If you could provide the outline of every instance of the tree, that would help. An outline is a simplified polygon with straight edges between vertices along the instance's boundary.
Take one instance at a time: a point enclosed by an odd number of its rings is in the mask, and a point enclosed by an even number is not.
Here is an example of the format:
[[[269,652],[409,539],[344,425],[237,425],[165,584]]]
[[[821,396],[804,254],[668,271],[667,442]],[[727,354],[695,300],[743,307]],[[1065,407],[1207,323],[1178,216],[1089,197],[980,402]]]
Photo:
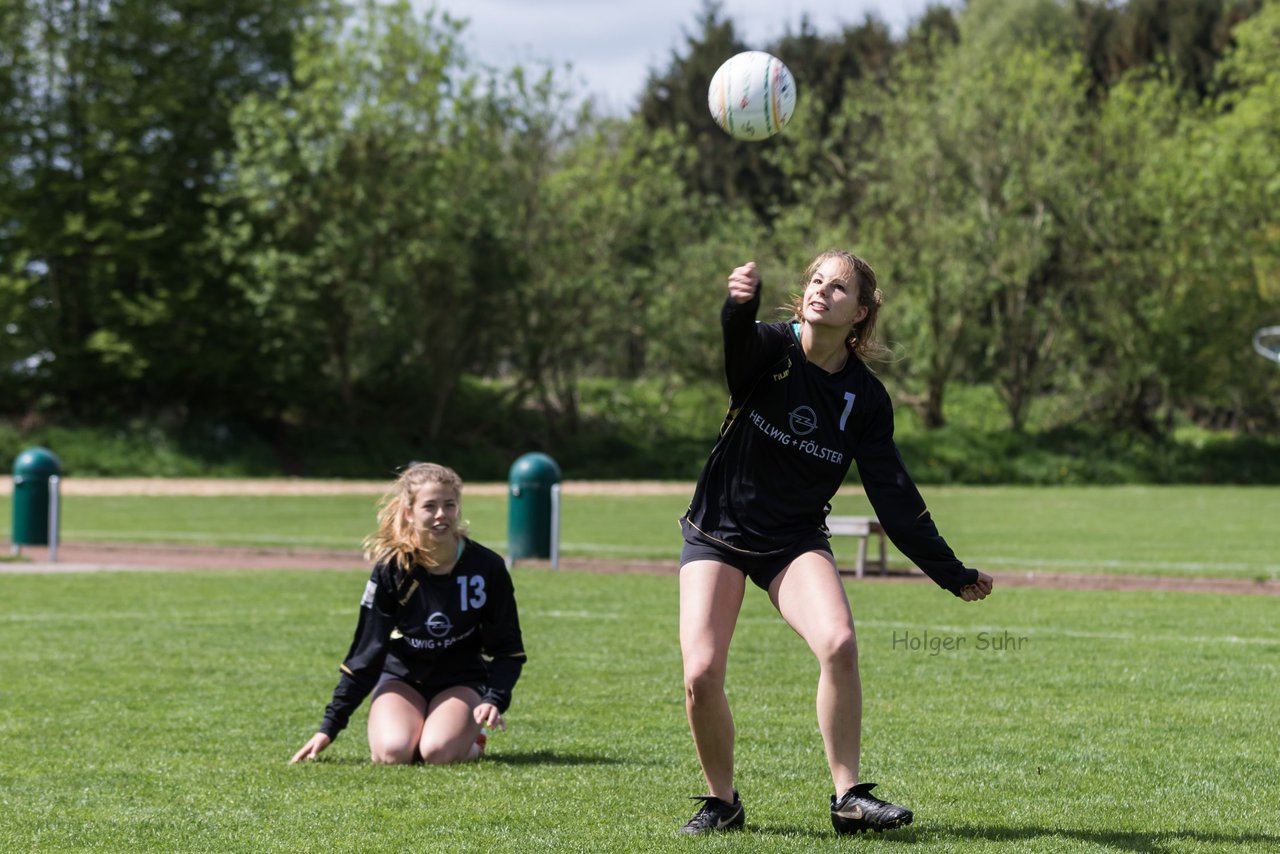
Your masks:
[[[1232,30],[1241,21],[1256,13],[1262,5],[1262,0],[1132,0],[1121,4],[1097,0],[1072,0],[1070,10],[1092,80],[1091,90],[1095,98],[1130,72],[1160,70],[1175,86],[1199,97],[1207,96],[1215,82],[1215,65],[1230,47]]]
[[[240,265],[234,283],[254,307],[262,338],[263,381],[273,392],[276,415],[292,410],[318,418],[356,420],[368,405],[381,412],[397,410],[417,422],[426,440],[439,436],[453,394],[465,370],[492,365],[513,325],[522,321],[522,291],[528,270],[521,228],[537,198],[527,190],[547,151],[550,114],[543,103],[545,82],[529,83],[518,69],[505,81],[471,73],[457,41],[460,24],[431,12],[418,19],[407,4],[364,3],[349,21],[319,22],[299,43],[295,82],[272,95],[246,98],[235,112],[236,147],[216,203],[228,214],[209,233],[227,261]]]
[[[771,150],[787,145],[780,137],[745,145],[729,137],[711,120],[707,105],[708,87],[715,72],[724,61],[747,48],[738,35],[732,21],[721,16],[721,3],[704,0],[697,22],[698,32],[686,35],[686,51],[682,54],[673,54],[667,69],[661,73],[651,73],[642,96],[638,116],[649,131],[665,130],[680,133],[695,155],[686,159],[684,179],[693,193],[720,199],[731,205],[749,205],[761,216],[766,216],[778,199],[786,197],[786,187],[778,170],[766,156]]]
[[[288,76],[293,20],[318,6],[310,0],[281,0],[267,4],[237,0],[215,6],[195,0],[128,0],[9,2],[2,7],[12,58],[6,69],[8,175],[3,190],[5,262],[0,285],[24,304],[22,331],[27,347],[49,354],[43,368],[58,407],[81,414],[139,410],[157,401],[194,400],[197,406],[218,396],[226,363],[234,360],[235,311],[224,311],[229,296],[200,253],[204,216],[201,194],[213,175],[215,155],[229,142],[229,105],[248,92],[277,84]]]
[[[1249,334],[1277,304],[1274,211],[1280,191],[1277,128],[1277,7],[1273,4],[1236,28],[1240,42],[1222,64],[1214,88],[1223,94],[1211,99],[1194,98],[1171,79],[1131,75],[1114,86],[1103,103],[1095,133],[1088,138],[1090,159],[1098,165],[1078,211],[1085,243],[1072,249],[1092,281],[1079,330],[1094,369],[1087,377],[1088,407],[1119,428],[1162,437],[1170,432],[1179,413],[1208,426],[1258,426],[1276,423],[1274,376],[1248,351]]]
[[[1082,127],[1080,77],[1060,40],[1055,4],[1030,2],[1017,7],[972,4],[960,17],[962,40],[951,48],[944,30],[940,43],[917,47],[899,67],[887,91],[878,87],[860,90],[850,124],[876,130],[874,152],[866,167],[870,189],[862,222],[866,242],[896,303],[885,328],[904,339],[908,374],[920,392],[910,398],[929,428],[943,425],[946,385],[985,352],[984,376],[992,378],[1015,429],[1023,428],[1029,403],[1047,380],[1069,289],[1061,261],[1062,230],[1067,227],[1058,196],[1081,167],[1072,149]]]
[[[948,155],[939,133],[955,104],[944,96],[942,66],[902,66],[889,89],[865,88],[848,104],[851,125],[876,128],[874,155],[862,165],[869,188],[860,210],[862,243],[892,307],[881,330],[904,364],[889,367],[905,372],[911,392],[899,396],[917,410],[925,426],[931,429],[945,425],[945,391],[982,338],[977,325],[984,297],[961,212],[967,203],[960,161]]]
[[[1078,287],[1064,249],[1074,224],[1068,215],[1070,197],[1088,166],[1078,153],[1078,140],[1086,133],[1084,76],[1079,54],[1062,36],[1066,19],[1057,3],[1044,0],[994,4],[1005,17],[995,14],[991,4],[974,1],[961,17],[962,40],[949,69],[950,97],[962,106],[943,132],[945,155],[959,163],[965,189],[964,218],[971,222],[970,253],[979,265],[979,279],[970,284],[989,294],[983,317],[988,327],[986,370],[1003,402],[1013,430],[1024,429],[1029,405],[1061,369],[1066,308]]]

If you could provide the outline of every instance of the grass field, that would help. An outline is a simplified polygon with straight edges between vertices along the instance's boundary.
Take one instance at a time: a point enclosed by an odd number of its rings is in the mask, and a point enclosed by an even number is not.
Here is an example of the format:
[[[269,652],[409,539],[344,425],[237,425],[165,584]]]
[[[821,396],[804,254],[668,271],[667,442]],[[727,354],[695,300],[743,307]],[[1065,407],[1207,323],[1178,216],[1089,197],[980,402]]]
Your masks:
[[[365,576],[359,572],[0,574],[0,850],[9,851],[742,851],[887,850],[916,852],[1273,852],[1280,849],[1280,775],[1276,775],[1275,687],[1280,676],[1280,626],[1273,597],[1006,589],[981,604],[964,604],[928,585],[851,583],[866,695],[864,774],[882,794],[917,810],[916,824],[883,836],[851,840],[834,837],[825,812],[830,785],[813,716],[814,662],[760,595],[749,595],[735,639],[728,678],[739,729],[737,782],[748,810],[747,832],[696,842],[674,836],[703,788],[683,717],[676,631],[676,580],[669,576],[612,576],[517,568],[517,592],[530,659],[503,732],[480,763],[456,767],[373,767],[367,760],[364,707],[320,762],[302,767],[285,763],[317,725],[351,634]],[[953,648],[931,650],[924,632]]]
[[[942,533],[965,562],[988,569],[1230,577],[1258,579],[1280,579],[1280,559],[1275,554],[1274,509],[1280,506],[1280,487],[1129,487],[931,487],[923,491]],[[64,500],[63,538],[67,541],[128,541],[318,547],[355,549],[372,526],[375,498],[367,495],[249,497],[143,496],[125,497],[68,496]],[[562,547],[564,555],[675,560],[680,545],[676,521],[687,504],[687,495],[569,495],[564,496]],[[506,495],[466,495],[463,508],[476,538],[502,551],[507,533]],[[864,496],[841,496],[834,502],[836,514],[862,514],[872,512]],[[0,535],[7,537],[10,511],[7,496],[0,503]],[[852,561],[853,541],[835,540],[837,558]],[[906,559],[891,551],[890,565],[906,567]]]

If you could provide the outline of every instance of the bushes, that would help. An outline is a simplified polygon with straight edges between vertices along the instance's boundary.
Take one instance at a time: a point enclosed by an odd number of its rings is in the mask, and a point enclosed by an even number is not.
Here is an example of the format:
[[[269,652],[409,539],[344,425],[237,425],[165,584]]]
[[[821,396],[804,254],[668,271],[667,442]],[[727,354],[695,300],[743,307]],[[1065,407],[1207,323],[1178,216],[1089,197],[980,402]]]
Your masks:
[[[163,422],[138,419],[114,424],[87,425],[74,423],[48,424],[22,429],[10,423],[0,422],[0,454],[10,462],[25,448],[43,445],[59,456],[65,476],[155,477],[240,476],[262,477],[280,473],[277,459],[271,449],[247,431],[217,424],[185,424],[177,426]]]
[[[1223,437],[1203,444],[1154,440],[1087,428],[1061,428],[1040,433],[988,432],[953,426],[928,433],[899,437],[899,444],[911,474],[918,483],[1017,484],[1070,485],[1144,483],[1220,483],[1247,484],[1280,483],[1280,442],[1251,437]]]
[[[580,385],[575,419],[549,419],[534,409],[510,407],[507,389],[498,384],[467,380],[459,390],[440,438],[427,440],[410,403],[399,420],[350,418],[318,424],[249,425],[140,419],[116,424],[51,424],[24,429],[0,421],[0,450],[10,462],[24,448],[42,444],[59,455],[67,476],[296,476],[383,479],[409,460],[437,460],[452,465],[469,481],[505,481],[512,462],[523,452],[545,451],[558,461],[566,479],[695,479],[715,439],[728,397],[718,383],[692,384],[648,378],[641,381],[594,380]],[[920,484],[1280,483],[1280,439],[1185,430],[1168,441],[1137,437],[1085,424],[1053,423],[1067,408],[1046,400],[1039,408],[1041,424],[1020,434],[996,426],[990,389],[969,386],[950,397],[948,427],[925,432],[908,409],[899,410],[897,439],[912,476]]]

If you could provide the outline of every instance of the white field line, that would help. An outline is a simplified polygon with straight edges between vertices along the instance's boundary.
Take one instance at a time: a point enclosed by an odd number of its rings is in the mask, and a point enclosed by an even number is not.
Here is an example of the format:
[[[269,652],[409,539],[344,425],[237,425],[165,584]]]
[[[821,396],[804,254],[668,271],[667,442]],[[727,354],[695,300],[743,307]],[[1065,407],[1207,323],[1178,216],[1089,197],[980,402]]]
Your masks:
[[[921,633],[926,631],[935,636],[965,636],[985,633],[991,637],[1019,637],[1092,641],[1100,640],[1127,643],[1207,644],[1280,646],[1280,637],[1261,637],[1230,635],[1176,635],[1135,632],[1094,631],[1052,627],[1016,626],[960,626],[940,624],[922,624],[917,622],[865,619],[856,621],[857,628],[899,629]],[[558,619],[576,619],[609,621],[644,616],[620,611],[556,610],[543,611],[530,608],[528,616]],[[0,623],[64,623],[67,615],[45,612],[0,615]],[[94,620],[127,621],[154,620],[156,615],[148,612],[100,612],[94,614]],[[738,624],[775,624],[780,618],[775,615],[760,617],[740,617]],[[355,613],[355,607],[329,610],[330,616],[348,616]],[[167,611],[164,615],[167,619],[183,619],[184,614]],[[193,612],[184,616],[195,618],[201,615]]]
[[[1280,637],[1246,637],[1234,635],[1160,635],[1140,632],[1107,632],[1059,628],[1039,628],[1028,626],[979,626],[975,627],[931,626],[902,621],[887,621],[865,620],[858,624],[889,628],[897,628],[954,634],[985,632],[991,637],[1006,633],[1013,636],[1046,637],[1127,642],[1148,641],[1152,642],[1204,644],[1209,643],[1238,644],[1253,644],[1271,646],[1280,646]]]
[[[973,565],[1008,566],[1034,568],[1050,568],[1145,569],[1189,573],[1216,571],[1243,574],[1265,573],[1271,577],[1280,577],[1280,564],[1247,563],[1243,562],[1200,562],[1060,559],[988,556],[973,556],[972,561]]]
[[[1016,638],[1062,638],[1070,640],[1110,640],[1119,643],[1138,643],[1256,645],[1260,647],[1280,647],[1280,638],[1261,638],[1239,635],[1175,635],[1133,631],[1096,631],[1049,626],[956,626],[941,624],[923,624],[901,620],[855,620],[859,629],[896,629],[919,632],[927,631],[933,636],[955,636],[976,635],[981,631],[992,637],[1010,635]],[[592,611],[588,609],[540,611],[530,607],[529,617],[549,617],[555,620],[622,620],[642,615],[623,611]],[[12,624],[31,624],[35,622],[65,622],[67,615],[43,611],[24,613],[0,613],[0,621]],[[128,621],[155,620],[155,614],[141,611],[107,611],[93,614],[93,621]],[[776,614],[760,617],[739,617],[739,624],[775,624],[780,618]],[[185,616],[178,612],[165,612],[165,617],[174,620],[207,616],[207,612],[192,612]],[[356,612],[356,605],[349,608],[333,608],[328,612],[330,616],[348,616]],[[292,612],[279,611],[282,617]]]
[[[617,612],[596,612],[580,610],[576,611],[565,611],[561,610],[541,611],[534,610],[529,612],[531,617],[547,617],[555,619],[615,620],[622,618],[627,615]]]
[[[966,636],[984,633],[990,637],[1000,637],[1059,638],[1075,640],[1101,640],[1128,643],[1140,642],[1201,645],[1208,644],[1280,646],[1280,638],[1252,637],[1233,635],[1164,635],[1139,632],[1109,632],[1050,627],[1012,626],[959,626],[926,624],[915,622],[866,619],[855,620],[855,628],[901,629],[917,633],[928,632],[932,635]],[[738,623],[759,623],[776,622],[779,618],[774,616],[741,618]]]
[[[69,534],[64,531],[61,542],[65,545],[74,544],[77,540],[126,545],[140,542],[149,545],[159,545],[181,543],[192,543],[214,546],[227,546],[232,539],[237,543],[251,543],[289,547],[305,547],[319,543],[353,548],[358,550],[360,546],[359,538],[315,536],[302,539],[280,534],[254,534],[163,531],[149,530],[131,530],[129,540],[119,539],[119,530],[91,530],[77,529]]]

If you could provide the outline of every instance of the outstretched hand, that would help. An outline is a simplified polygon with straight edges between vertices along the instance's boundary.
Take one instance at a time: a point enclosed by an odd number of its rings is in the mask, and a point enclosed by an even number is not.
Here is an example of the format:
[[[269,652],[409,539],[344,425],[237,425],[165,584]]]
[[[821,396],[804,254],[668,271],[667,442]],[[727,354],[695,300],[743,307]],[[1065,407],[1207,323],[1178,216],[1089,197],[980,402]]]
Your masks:
[[[315,760],[324,749],[331,744],[332,740],[329,736],[323,733],[316,733],[308,741],[290,760],[290,764],[295,764],[301,761],[310,761]]]
[[[755,262],[751,261],[734,269],[728,278],[728,287],[729,297],[736,303],[741,304],[750,301],[754,296],[760,281]]]
[[[992,577],[985,573],[978,571],[978,580],[961,588],[960,593],[960,598],[967,602],[976,601],[986,598],[992,591],[994,583]]]

